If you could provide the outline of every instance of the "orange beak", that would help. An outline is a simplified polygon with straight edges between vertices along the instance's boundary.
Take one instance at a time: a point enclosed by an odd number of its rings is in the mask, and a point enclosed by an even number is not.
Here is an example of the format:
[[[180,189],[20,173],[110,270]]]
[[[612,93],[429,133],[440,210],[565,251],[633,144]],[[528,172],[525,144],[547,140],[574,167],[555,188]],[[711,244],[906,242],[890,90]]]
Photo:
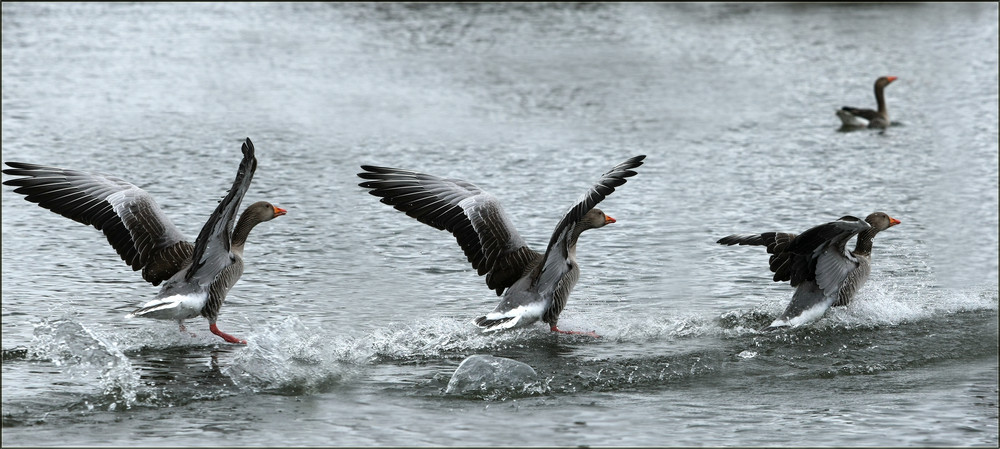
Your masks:
[[[901,223],[901,221],[894,218],[890,217],[890,224],[889,226],[891,227]]]
[[[275,217],[284,215],[288,212],[284,209],[280,208],[276,206],[272,206],[274,210],[274,215]]]
[[[895,76],[888,76],[887,79],[891,82],[895,81],[898,78]]]
[[[605,224],[615,223],[616,221],[613,217],[606,215],[605,216]]]

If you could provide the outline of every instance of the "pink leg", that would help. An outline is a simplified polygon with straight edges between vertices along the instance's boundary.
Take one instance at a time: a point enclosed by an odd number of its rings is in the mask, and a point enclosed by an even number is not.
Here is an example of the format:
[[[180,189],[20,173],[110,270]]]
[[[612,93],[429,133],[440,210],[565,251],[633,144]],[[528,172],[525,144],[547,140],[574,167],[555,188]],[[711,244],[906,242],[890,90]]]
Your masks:
[[[216,323],[210,323],[210,331],[214,334],[219,336],[225,340],[230,343],[247,344],[245,340],[240,339],[229,334],[223,332],[217,328]]]
[[[551,331],[565,334],[582,335],[587,335],[595,338],[599,338],[601,337],[594,332],[568,331],[561,330],[555,325],[551,325],[550,329]]]

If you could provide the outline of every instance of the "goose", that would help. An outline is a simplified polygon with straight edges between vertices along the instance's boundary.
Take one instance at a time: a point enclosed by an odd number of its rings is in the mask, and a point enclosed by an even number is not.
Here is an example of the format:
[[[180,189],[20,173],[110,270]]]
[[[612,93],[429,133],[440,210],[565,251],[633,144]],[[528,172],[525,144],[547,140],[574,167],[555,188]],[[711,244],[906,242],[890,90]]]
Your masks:
[[[453,234],[472,266],[480,276],[485,275],[486,286],[502,298],[493,311],[472,321],[485,332],[526,326],[540,320],[549,325],[551,331],[564,334],[585,334],[597,337],[595,333],[562,330],[558,328],[558,319],[579,276],[579,267],[576,261],[576,243],[582,231],[603,227],[616,221],[595,206],[637,172],[630,169],[641,166],[646,155],[639,155],[620,163],[604,174],[564,215],[555,228],[543,254],[531,249],[517,231],[496,197],[469,182],[459,179],[449,179],[409,170],[369,165],[362,165],[363,172],[357,175],[366,181],[359,184],[382,202],[426,224]]]
[[[875,81],[874,90],[877,103],[877,111],[875,110],[845,106],[836,111],[837,116],[841,119],[843,128],[849,128],[866,127],[865,123],[858,120],[858,118],[864,119],[867,123],[867,128],[887,128],[890,124],[890,120],[884,96],[884,88],[895,81],[898,78],[894,76],[882,76]]]
[[[209,331],[230,343],[247,344],[244,340],[221,331],[216,324],[220,309],[229,290],[241,277],[244,265],[243,254],[247,236],[256,225],[286,214],[286,210],[261,201],[248,206],[234,226],[236,213],[250,184],[257,165],[252,142],[248,137],[242,146],[243,156],[232,187],[203,226],[194,243],[190,242],[162,211],[149,193],[122,179],[99,173],[66,169],[20,162],[7,162],[3,173],[23,177],[7,180],[2,184],[17,187],[13,192],[24,195],[26,200],[78,222],[101,230],[123,261],[135,271],[142,270],[143,279],[155,286],[163,284],[154,298],[132,312],[128,316],[178,321],[181,331],[185,332],[184,320],[201,316],[209,320]]]
[[[783,313],[764,330],[769,330],[782,327],[796,327],[810,323],[821,318],[830,307],[847,305],[867,280],[871,270],[871,253],[874,237],[880,232],[901,222],[883,212],[876,212],[869,215],[863,220],[853,216],[845,216],[835,221],[813,227],[800,234],[769,232],[758,234],[733,234],[720,239],[716,242],[723,245],[754,245],[765,246],[770,255],[770,268],[775,282],[789,281],[796,289],[791,301]],[[847,241],[857,235],[856,247],[852,252],[846,249]]]

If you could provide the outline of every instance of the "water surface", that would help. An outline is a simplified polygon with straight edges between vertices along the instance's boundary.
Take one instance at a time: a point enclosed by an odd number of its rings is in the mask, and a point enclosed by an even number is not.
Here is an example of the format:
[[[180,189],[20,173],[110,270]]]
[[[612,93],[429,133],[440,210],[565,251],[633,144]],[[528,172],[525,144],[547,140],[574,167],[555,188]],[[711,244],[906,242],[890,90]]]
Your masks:
[[[181,334],[174,323],[122,318],[157,292],[121,262],[101,233],[26,202],[9,187],[2,188],[3,444],[8,445],[865,445],[997,445],[998,151],[998,17],[996,4],[821,5],[695,4],[73,4],[3,3],[2,159],[113,173],[149,191],[179,227],[192,239],[231,183],[244,137],[255,142],[259,166],[245,203],[267,199],[290,213],[255,229],[246,249],[248,268],[223,307],[219,327],[251,342],[245,347],[230,346],[211,334],[202,319],[188,322],[196,337]],[[469,322],[498,301],[468,264],[453,237],[394,211],[357,186],[360,164],[389,165],[470,180],[499,198],[529,244],[541,251],[562,214],[605,170],[636,154],[648,155],[638,173],[599,206],[619,222],[583,235],[578,249],[582,275],[560,319],[561,328],[596,331],[602,338],[553,335],[542,326],[483,336]],[[873,276],[854,302],[806,328],[774,333],[756,332],[781,313],[793,290],[772,281],[763,249],[715,245],[716,238],[733,233],[801,230],[848,214],[862,217],[879,209],[903,222],[875,239]],[[541,378],[518,387],[458,396],[443,393],[457,364],[474,353],[507,357],[532,365]],[[886,91],[894,126],[885,131],[840,132],[834,111],[841,106],[875,107],[870,86],[880,74],[900,77]]]

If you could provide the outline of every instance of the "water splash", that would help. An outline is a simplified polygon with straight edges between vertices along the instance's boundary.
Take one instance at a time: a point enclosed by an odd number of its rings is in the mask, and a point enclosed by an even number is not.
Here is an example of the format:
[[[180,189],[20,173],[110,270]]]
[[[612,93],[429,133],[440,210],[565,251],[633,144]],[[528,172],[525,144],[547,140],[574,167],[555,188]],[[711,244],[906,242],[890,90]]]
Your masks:
[[[62,367],[73,378],[93,379],[96,372],[96,384],[101,386],[102,392],[94,405],[88,400],[83,401],[88,408],[101,407],[110,410],[131,408],[137,401],[137,393],[141,386],[140,375],[115,341],[107,336],[64,316],[53,319],[45,319],[35,326],[34,335],[31,345],[27,350],[28,358],[49,361],[58,367]]]
[[[939,315],[968,311],[997,309],[997,285],[987,285],[958,289],[943,289],[927,285],[903,284],[874,279],[867,284],[847,307],[831,307],[823,317],[806,326],[817,329],[892,326],[935,317]],[[719,316],[718,325],[724,329],[734,331],[736,336],[755,333],[775,319],[782,310],[767,306],[760,306],[747,310],[742,309],[725,312]]]
[[[489,401],[503,401],[508,399],[545,394],[550,390],[549,384],[551,378],[541,379],[533,368],[529,365],[513,359],[478,354],[466,358],[458,367],[443,390],[443,394],[482,399]]]
[[[618,313],[568,316],[565,324],[571,328],[596,329],[602,338],[556,335],[541,325],[485,335],[464,319],[442,317],[388,324],[358,335],[344,335],[308,325],[293,316],[249,331],[247,347],[222,345],[209,335],[198,338],[154,328],[96,330],[65,314],[39,322],[29,347],[4,350],[5,361],[46,360],[77,381],[73,388],[100,391],[85,395],[82,407],[113,410],[141,405],[159,408],[246,392],[302,396],[354,385],[384,365],[424,364],[450,376],[451,364],[475,353],[512,357],[529,363],[540,372],[541,382],[524,386],[523,391],[491,390],[479,395],[477,399],[500,400],[529,395],[624,389],[714,377],[736,366],[758,367],[777,362],[816,365],[810,373],[856,374],[898,369],[922,362],[905,359],[906,351],[879,347],[877,336],[936,326],[938,316],[969,311],[996,311],[998,290],[992,286],[955,290],[895,284],[876,280],[849,306],[831,309],[823,319],[802,328],[767,333],[757,331],[780,313],[778,301],[715,315],[698,313],[664,316],[638,316]],[[895,364],[887,362],[883,353],[875,363],[863,356],[869,351],[890,351],[888,358],[899,358]],[[444,393],[438,378],[421,391],[427,394]],[[186,377],[177,378],[178,367],[185,367]],[[210,351],[212,367],[203,368]],[[148,376],[146,385],[140,379],[140,372]]]
[[[979,286],[960,289],[947,289],[935,288],[925,285],[901,284],[876,280],[869,283],[847,307],[832,308],[824,318],[828,326],[857,326],[870,327],[886,325],[894,326],[909,322],[935,318],[940,315],[977,310],[997,310],[997,286]]]
[[[498,350],[514,345],[524,344],[539,336],[534,328],[521,328],[486,335],[466,321],[443,318],[433,318],[428,320],[411,323],[400,326],[388,325],[375,331],[363,339],[372,351],[370,358],[374,361],[411,360],[416,358],[439,357],[451,355],[458,355],[469,352]]]
[[[467,323],[446,319],[435,319],[403,325],[388,324],[367,334],[356,336],[337,335],[308,327],[296,317],[288,317],[280,322],[269,325],[248,335],[248,346],[237,352],[233,360],[221,371],[241,387],[254,392],[264,391],[277,394],[298,395],[325,391],[354,382],[368,366],[386,362],[409,361],[462,354],[471,351],[494,349],[510,344],[523,344],[524,337],[532,333],[526,329],[495,335],[483,335]]]
[[[223,374],[229,376],[237,385],[255,392],[265,391],[278,394],[299,395],[326,391],[348,381],[357,375],[359,370],[358,364],[363,362],[365,357],[357,351],[354,344],[348,339],[333,337],[309,328],[295,317],[289,317],[284,320],[253,333],[248,340],[247,347],[237,353],[231,364],[222,369]]]

